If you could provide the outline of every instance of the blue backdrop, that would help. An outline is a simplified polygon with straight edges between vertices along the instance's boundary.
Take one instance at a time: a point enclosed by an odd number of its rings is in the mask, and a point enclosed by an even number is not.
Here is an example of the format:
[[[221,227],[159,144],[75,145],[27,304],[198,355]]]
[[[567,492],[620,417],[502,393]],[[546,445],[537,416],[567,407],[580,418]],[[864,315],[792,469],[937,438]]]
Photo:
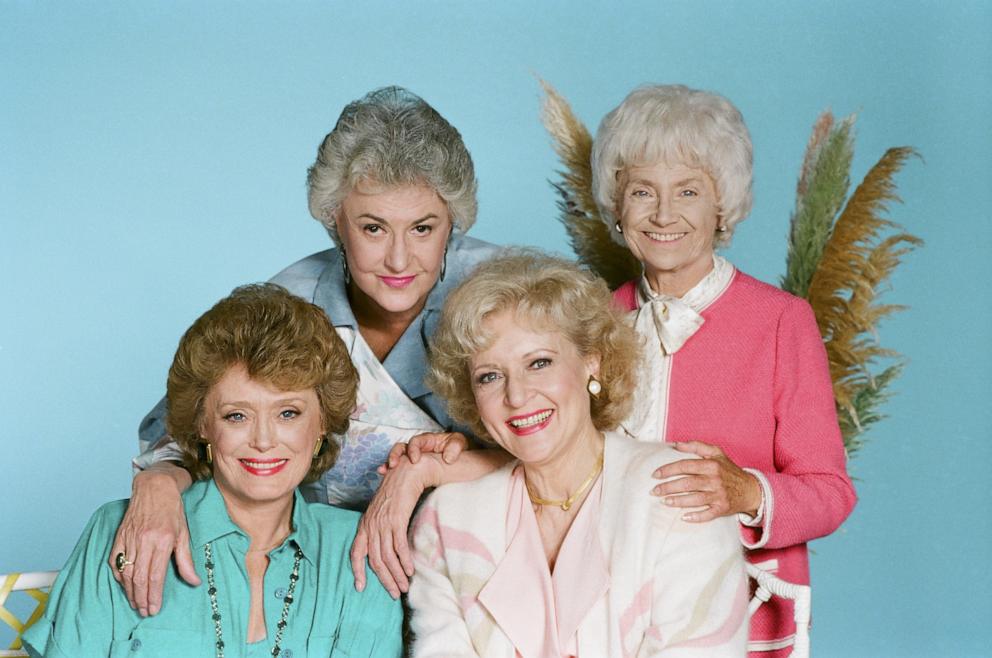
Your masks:
[[[237,284],[266,279],[288,263],[329,245],[325,233],[306,213],[304,172],[344,103],[379,85],[402,83],[425,97],[460,129],[475,159],[480,186],[479,238],[569,252],[548,182],[557,164],[539,117],[539,74],[557,87],[591,127],[640,82],[678,82],[722,92],[742,108],[755,145],[755,206],[727,254],[742,270],[774,282],[784,270],[787,223],[809,127],[822,109],[858,114],[855,181],[892,145],[914,145],[923,155],[897,176],[903,200],[890,215],[928,243],[902,266],[885,301],[912,306],[882,325],[882,340],[911,359],[883,421],[851,464],[861,502],[838,534],[813,544],[814,648],[817,656],[986,656],[992,607],[990,568],[990,339],[989,282],[992,76],[992,9],[984,2],[818,3],[659,2],[649,3],[502,2],[498,7],[475,2],[386,3],[75,3],[1,0],[0,9],[0,429],[2,476],[0,572],[59,568],[93,508],[103,501],[127,496],[138,420],[163,392],[166,369],[180,334],[197,315]]]

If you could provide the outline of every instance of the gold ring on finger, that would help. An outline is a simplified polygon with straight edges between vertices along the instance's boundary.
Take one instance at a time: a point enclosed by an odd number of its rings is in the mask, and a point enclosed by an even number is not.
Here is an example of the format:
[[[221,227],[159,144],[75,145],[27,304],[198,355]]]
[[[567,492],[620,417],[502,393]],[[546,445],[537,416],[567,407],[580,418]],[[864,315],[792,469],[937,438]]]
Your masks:
[[[134,564],[131,560],[128,560],[126,554],[122,551],[117,554],[115,558],[115,564],[116,568],[119,573],[123,573],[126,566]]]

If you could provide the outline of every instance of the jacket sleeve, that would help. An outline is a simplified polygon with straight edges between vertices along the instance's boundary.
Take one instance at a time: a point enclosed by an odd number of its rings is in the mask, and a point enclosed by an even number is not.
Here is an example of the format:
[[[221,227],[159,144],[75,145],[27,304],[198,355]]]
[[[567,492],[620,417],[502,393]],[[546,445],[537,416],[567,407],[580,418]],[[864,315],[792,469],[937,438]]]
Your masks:
[[[137,472],[143,470],[156,463],[164,461],[182,462],[182,454],[178,446],[166,432],[165,426],[166,406],[166,400],[164,396],[145,417],[141,422],[138,433],[139,453],[132,461],[133,471]]]
[[[857,501],[854,487],[846,471],[846,456],[836,416],[832,385],[824,346],[811,308],[804,300],[793,298],[780,317],[777,330],[773,394],[773,407],[776,425],[773,441],[774,472],[763,472],[765,496],[762,526],[753,528],[741,527],[744,543],[749,548],[779,548],[806,542],[833,532],[849,515]]]
[[[738,539],[736,522],[730,516],[699,524],[687,523],[676,517],[673,522],[669,511],[667,521],[670,525],[660,550],[651,551],[655,560],[651,595],[652,599],[651,625],[637,654],[640,658],[743,658],[747,651],[748,619],[748,587],[743,554]],[[656,516],[664,512],[656,508]]]
[[[409,602],[413,612],[411,626],[414,636],[412,655],[416,658],[442,658],[477,657],[449,570],[440,533],[440,526],[436,505],[437,497],[434,493],[419,512],[412,530],[413,554],[415,573],[411,580],[409,592]]]

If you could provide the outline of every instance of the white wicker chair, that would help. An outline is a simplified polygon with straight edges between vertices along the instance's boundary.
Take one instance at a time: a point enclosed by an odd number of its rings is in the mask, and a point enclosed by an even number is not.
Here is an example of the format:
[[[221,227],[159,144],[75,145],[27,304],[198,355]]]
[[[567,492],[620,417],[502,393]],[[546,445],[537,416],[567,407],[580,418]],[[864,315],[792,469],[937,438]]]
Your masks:
[[[811,611],[811,586],[795,584],[785,581],[755,565],[748,563],[747,568],[749,577],[756,581],[756,590],[750,602],[749,611],[752,615],[758,608],[772,596],[794,600],[794,617],[796,628],[791,654],[791,658],[810,658],[810,645],[809,630]]]
[[[47,590],[53,583],[58,573],[57,571],[0,574],[0,619],[14,630],[15,638],[7,649],[0,649],[0,657],[21,656],[28,656],[21,648],[21,633],[42,617],[48,596]],[[23,622],[4,606],[11,592],[23,592],[37,602],[33,610]]]

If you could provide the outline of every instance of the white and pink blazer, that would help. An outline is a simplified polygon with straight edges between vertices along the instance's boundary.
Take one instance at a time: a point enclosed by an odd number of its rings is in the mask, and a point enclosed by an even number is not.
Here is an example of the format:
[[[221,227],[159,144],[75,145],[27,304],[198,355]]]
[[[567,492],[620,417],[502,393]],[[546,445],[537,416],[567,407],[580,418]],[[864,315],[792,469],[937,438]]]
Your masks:
[[[606,434],[597,545],[589,551],[590,564],[583,577],[604,579],[598,595],[576,626],[575,643],[578,658],[605,657],[745,657],[747,641],[747,584],[737,522],[729,517],[698,525],[681,521],[683,510],[667,507],[648,492],[658,483],[651,473],[663,464],[687,458],[666,445],[637,442],[617,432]],[[442,486],[427,499],[412,528],[415,568],[409,594],[415,637],[413,655],[419,658],[475,656],[498,658],[546,658],[521,639],[528,635],[525,626],[543,615],[540,589],[527,574],[507,573],[513,562],[505,559],[510,541],[506,521],[514,462],[478,480]],[[485,589],[499,580],[503,594],[497,598]]]

